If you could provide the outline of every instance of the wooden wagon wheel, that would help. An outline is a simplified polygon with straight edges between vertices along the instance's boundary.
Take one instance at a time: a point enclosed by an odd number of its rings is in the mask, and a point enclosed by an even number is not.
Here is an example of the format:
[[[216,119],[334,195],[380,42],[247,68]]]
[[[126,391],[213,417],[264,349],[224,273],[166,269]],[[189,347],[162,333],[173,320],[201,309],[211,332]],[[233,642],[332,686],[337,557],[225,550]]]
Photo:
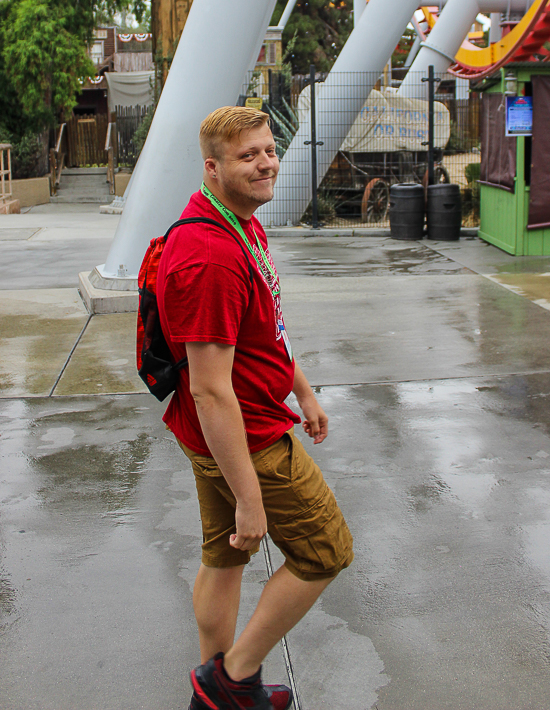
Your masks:
[[[376,178],[369,181],[365,188],[362,200],[361,211],[363,221],[370,223],[378,223],[385,220],[389,209],[390,191],[388,183],[384,180],[380,178]]]
[[[443,165],[439,164],[435,165],[434,172],[434,184],[448,184],[451,182],[449,174],[446,168]],[[426,192],[428,185],[429,172],[427,169],[421,182]]]

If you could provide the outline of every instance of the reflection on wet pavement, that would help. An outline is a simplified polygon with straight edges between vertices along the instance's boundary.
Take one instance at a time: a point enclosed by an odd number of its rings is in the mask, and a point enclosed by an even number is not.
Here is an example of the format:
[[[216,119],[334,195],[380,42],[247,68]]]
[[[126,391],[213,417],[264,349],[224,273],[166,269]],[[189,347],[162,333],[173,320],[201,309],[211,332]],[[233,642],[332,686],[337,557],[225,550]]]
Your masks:
[[[542,708],[550,690],[547,668],[547,630],[550,623],[550,556],[548,552],[550,465],[550,374],[317,388],[318,398],[331,418],[331,436],[314,452],[346,515],[355,538],[356,562],[327,592],[313,613],[288,636],[306,708],[334,709],[343,686],[334,683],[335,667],[346,680],[351,657],[361,656],[368,670],[347,694],[358,704],[363,697],[379,709],[436,707],[500,709],[515,696],[516,688],[529,685],[533,708]],[[160,423],[160,411],[146,394],[132,397],[64,398],[4,401],[0,406],[2,426],[2,560],[0,590],[4,640],[11,648],[4,665],[9,691],[22,699],[46,686],[53,703],[42,706],[68,708],[54,688],[57,682],[80,698],[87,681],[97,707],[111,707],[116,683],[131,683],[144,692],[142,707],[172,707],[178,693],[186,693],[184,680],[163,690],[153,676],[161,668],[188,667],[196,656],[190,593],[200,545],[198,513],[189,466]],[[266,576],[258,556],[247,578],[246,605],[250,609]],[[105,664],[84,683],[78,668]],[[42,590],[56,588],[56,599],[42,598]],[[23,691],[17,684],[24,676],[32,678]],[[313,638],[326,640],[312,653]],[[270,666],[281,672],[280,658]],[[75,648],[74,634],[84,641]]]
[[[122,313],[103,316],[96,316],[91,320],[76,349],[55,390],[55,395],[86,394],[100,394],[134,392],[146,392],[146,387],[136,372],[135,357],[135,339],[136,313]]]
[[[283,237],[271,240],[270,248],[279,272],[281,276],[314,276],[318,277],[359,276],[386,276],[394,274],[424,274],[429,273],[452,274],[464,271],[461,265],[416,242],[408,243],[380,237],[362,238],[340,237],[336,238],[320,237],[311,237],[299,239]]]
[[[356,561],[328,589],[309,616],[288,635],[290,654],[304,710],[510,710],[545,710],[550,696],[549,652],[550,614],[550,313],[536,304],[546,271],[529,275],[534,262],[519,262],[515,273],[507,256],[472,239],[457,245],[405,244],[385,238],[273,238],[271,247],[282,274],[284,312],[295,353],[330,418],[330,436],[319,448],[303,442],[319,463],[344,512],[355,539]],[[160,420],[165,407],[146,393],[134,370],[134,314],[88,317],[74,289],[0,292],[0,322],[4,358],[0,365],[0,702],[1,710],[127,710],[171,710],[188,706],[187,670],[198,662],[198,646],[192,608],[192,588],[200,557],[200,519],[191,467]],[[258,554],[245,572],[239,630],[246,622],[267,579],[265,560]],[[285,681],[285,665],[277,647],[264,664],[267,682]],[[482,272],[522,289],[521,296],[486,278]],[[282,556],[270,545],[275,562]]]
[[[89,317],[76,289],[49,289],[25,292],[0,290],[0,343],[2,354],[0,361],[0,396],[49,395],[54,386],[57,378]]]
[[[502,273],[489,276],[492,280],[517,294],[525,297],[547,310],[550,310],[550,273],[520,273],[516,274]]]

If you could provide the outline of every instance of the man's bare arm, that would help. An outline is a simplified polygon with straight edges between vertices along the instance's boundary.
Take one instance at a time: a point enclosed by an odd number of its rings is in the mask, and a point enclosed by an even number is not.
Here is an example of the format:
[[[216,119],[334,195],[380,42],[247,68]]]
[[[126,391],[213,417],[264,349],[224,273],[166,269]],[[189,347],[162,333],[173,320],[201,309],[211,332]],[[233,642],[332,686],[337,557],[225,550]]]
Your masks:
[[[299,406],[302,410],[305,420],[302,424],[303,429],[310,437],[314,439],[314,444],[321,443],[328,435],[328,418],[326,414],[319,404],[307,379],[296,362],[295,369],[293,391],[297,398]]]
[[[231,377],[235,347],[223,344],[194,342],[185,344],[189,361],[190,389],[195,402],[202,431],[209,448],[237,501],[236,518],[237,534],[231,538],[230,544],[237,549],[248,550],[256,546],[267,532],[267,524],[258,479],[250,457],[241,410],[233,388]]]

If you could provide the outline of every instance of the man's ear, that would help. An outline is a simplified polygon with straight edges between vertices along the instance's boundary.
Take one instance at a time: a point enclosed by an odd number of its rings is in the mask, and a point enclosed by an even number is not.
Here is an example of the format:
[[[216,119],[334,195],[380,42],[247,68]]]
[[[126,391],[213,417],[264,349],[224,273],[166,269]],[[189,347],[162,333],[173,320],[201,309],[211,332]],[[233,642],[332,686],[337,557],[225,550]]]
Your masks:
[[[210,178],[216,178],[217,168],[217,161],[212,157],[207,157],[204,164],[205,172]]]

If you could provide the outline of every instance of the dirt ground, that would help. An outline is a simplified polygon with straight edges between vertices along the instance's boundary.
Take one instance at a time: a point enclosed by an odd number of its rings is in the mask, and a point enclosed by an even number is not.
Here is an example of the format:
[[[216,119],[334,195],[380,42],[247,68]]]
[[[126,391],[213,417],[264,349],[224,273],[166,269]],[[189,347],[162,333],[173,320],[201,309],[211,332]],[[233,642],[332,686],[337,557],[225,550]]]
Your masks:
[[[467,186],[467,181],[465,175],[465,169],[468,164],[473,163],[479,163],[481,160],[481,155],[478,151],[477,153],[465,153],[445,156],[442,162],[449,173],[450,177],[450,182],[454,184],[458,184],[462,186]]]

